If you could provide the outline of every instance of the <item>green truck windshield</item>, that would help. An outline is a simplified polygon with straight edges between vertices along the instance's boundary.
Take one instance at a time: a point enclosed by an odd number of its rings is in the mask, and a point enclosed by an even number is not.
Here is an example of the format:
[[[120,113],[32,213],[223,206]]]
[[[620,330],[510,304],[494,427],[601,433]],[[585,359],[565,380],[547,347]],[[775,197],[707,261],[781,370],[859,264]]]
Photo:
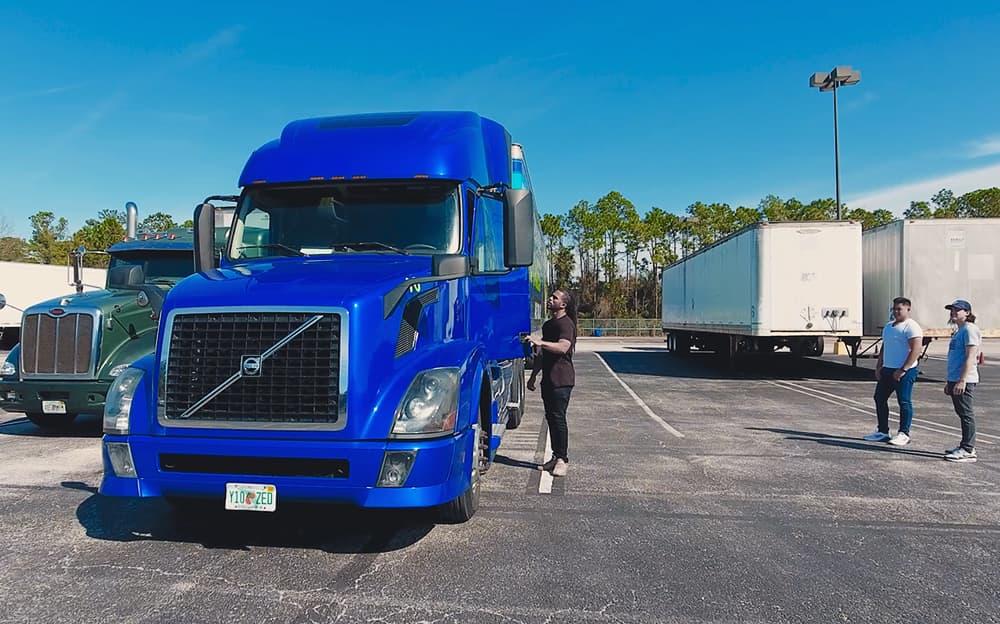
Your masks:
[[[191,251],[165,252],[136,251],[132,252],[117,253],[111,257],[109,269],[121,266],[142,266],[145,277],[145,283],[174,283],[193,273],[193,260]]]

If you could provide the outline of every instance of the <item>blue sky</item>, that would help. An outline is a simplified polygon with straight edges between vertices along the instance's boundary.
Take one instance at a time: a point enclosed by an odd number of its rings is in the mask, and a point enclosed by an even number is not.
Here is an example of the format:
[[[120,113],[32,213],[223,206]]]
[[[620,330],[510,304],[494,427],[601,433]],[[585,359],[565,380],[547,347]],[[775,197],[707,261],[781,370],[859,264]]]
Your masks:
[[[321,115],[390,110],[469,109],[502,121],[525,148],[542,211],[564,212],[581,199],[594,200],[610,190],[619,190],[643,212],[653,205],[679,213],[693,201],[754,205],[767,193],[810,199],[833,195],[832,98],[808,88],[808,75],[845,63],[862,70],[862,83],[841,92],[842,190],[849,205],[899,210],[947,185],[957,192],[1000,184],[1000,83],[995,79],[1000,50],[1000,5],[993,3],[831,3],[825,8],[805,8],[806,3],[662,2],[422,3],[160,3],[51,3],[0,3],[0,140],[0,215],[21,237],[30,235],[29,215],[45,208],[68,218],[74,231],[99,210],[137,201],[141,214],[163,211],[185,219],[204,195],[234,192],[243,162],[255,147],[276,136],[288,120]]]

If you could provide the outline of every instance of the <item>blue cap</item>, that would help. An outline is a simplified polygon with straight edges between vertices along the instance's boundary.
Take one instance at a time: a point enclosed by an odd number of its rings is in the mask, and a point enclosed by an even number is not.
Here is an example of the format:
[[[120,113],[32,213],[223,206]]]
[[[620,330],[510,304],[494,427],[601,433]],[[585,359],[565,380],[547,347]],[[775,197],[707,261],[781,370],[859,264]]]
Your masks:
[[[950,304],[945,306],[945,308],[950,310],[954,309],[959,310],[964,310],[968,312],[972,312],[972,306],[968,301],[962,300],[956,300]]]

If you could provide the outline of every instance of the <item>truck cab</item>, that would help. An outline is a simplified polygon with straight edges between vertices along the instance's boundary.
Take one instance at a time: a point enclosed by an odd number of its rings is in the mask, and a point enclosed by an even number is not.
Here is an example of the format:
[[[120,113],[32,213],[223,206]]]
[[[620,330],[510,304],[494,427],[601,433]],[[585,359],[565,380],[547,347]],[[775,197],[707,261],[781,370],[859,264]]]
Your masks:
[[[77,292],[38,303],[24,310],[19,342],[9,354],[0,373],[0,407],[6,411],[22,413],[37,426],[53,430],[65,428],[80,414],[103,414],[107,393],[114,379],[134,361],[153,352],[161,307],[167,291],[193,272],[193,229],[177,228],[162,232],[141,232],[108,248],[109,264],[103,290],[83,292],[79,275],[85,250],[74,251],[74,261],[77,266]],[[219,239],[224,237],[227,228],[219,227]]]
[[[195,215],[197,273],[183,280],[166,296],[156,352],[119,376],[105,412],[103,495],[212,500],[234,510],[273,511],[281,500],[325,501],[384,508],[438,507],[449,521],[467,521],[478,506],[480,483],[508,426],[515,427],[523,410],[525,335],[541,326],[547,274],[539,224],[523,153],[500,124],[468,112],[356,115],[295,121],[251,155],[239,179],[242,191],[220,267],[215,269],[207,234],[216,208],[202,204]]]

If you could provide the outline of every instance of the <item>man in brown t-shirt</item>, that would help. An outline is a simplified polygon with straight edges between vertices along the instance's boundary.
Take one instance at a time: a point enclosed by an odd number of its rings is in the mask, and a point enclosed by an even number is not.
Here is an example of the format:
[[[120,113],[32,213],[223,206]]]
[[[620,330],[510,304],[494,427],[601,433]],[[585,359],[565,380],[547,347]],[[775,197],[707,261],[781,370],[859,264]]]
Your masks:
[[[541,349],[541,358],[534,359],[534,368],[527,384],[528,390],[534,390],[537,373],[542,370],[541,392],[554,456],[539,468],[550,471],[555,476],[566,476],[568,469],[568,433],[566,413],[571,393],[575,383],[575,370],[572,360],[576,339],[576,311],[572,295],[557,289],[548,299],[547,307],[552,317],[543,324],[541,340],[533,335],[528,338],[530,342]]]

